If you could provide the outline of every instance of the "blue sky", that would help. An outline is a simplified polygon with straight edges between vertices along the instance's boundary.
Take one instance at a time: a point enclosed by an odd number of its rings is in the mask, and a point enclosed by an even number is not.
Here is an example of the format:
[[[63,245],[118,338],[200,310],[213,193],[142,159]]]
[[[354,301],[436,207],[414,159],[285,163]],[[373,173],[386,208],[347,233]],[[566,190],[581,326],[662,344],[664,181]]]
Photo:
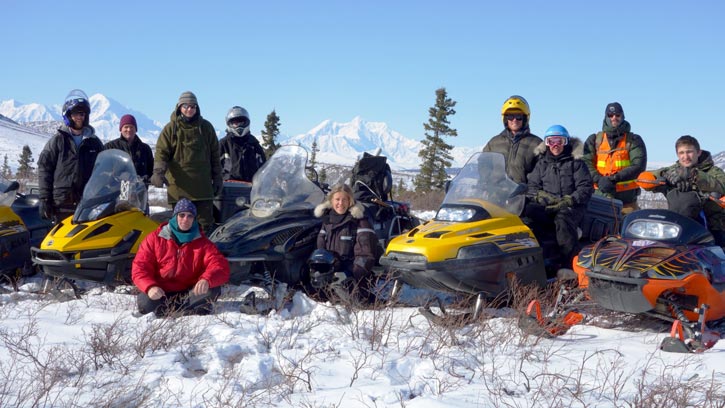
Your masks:
[[[725,65],[725,3],[716,0],[692,2],[576,1],[543,2],[323,1],[128,1],[121,2],[4,0],[0,20],[3,60],[0,66],[0,100],[13,99],[26,103],[59,104],[71,88],[104,94],[165,124],[181,91],[192,90],[197,94],[203,116],[221,129],[227,108],[239,104],[251,113],[253,132],[258,136],[267,114],[275,109],[281,118],[281,133],[292,136],[305,132],[327,118],[344,123],[359,115],[365,120],[384,122],[407,137],[420,141],[437,88],[444,86],[457,105],[450,124],[460,135],[449,142],[458,146],[480,146],[502,129],[500,106],[509,95],[522,94],[532,106],[531,131],[542,136],[547,126],[560,123],[582,139],[600,129],[606,103],[619,100],[634,131],[644,137],[652,161],[675,161],[674,140],[685,133],[697,137],[705,149],[717,152],[725,150],[721,129]]]

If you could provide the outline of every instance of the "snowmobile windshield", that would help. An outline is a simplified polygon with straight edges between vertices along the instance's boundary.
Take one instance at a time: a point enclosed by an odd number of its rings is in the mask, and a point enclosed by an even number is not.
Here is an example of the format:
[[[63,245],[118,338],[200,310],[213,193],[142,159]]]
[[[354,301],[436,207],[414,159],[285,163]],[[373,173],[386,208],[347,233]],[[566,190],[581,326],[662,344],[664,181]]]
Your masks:
[[[17,183],[12,182],[4,177],[0,175],[0,206],[5,206],[10,207],[15,200],[17,187],[18,187]]]
[[[303,208],[313,208],[324,200],[324,192],[306,176],[307,152],[302,146],[282,146],[274,154],[256,173],[253,178],[250,198],[252,214],[257,217],[268,217],[278,211]]]
[[[490,211],[499,207],[498,211],[503,210],[513,214],[519,216],[523,210],[525,199],[525,189],[508,177],[505,170],[505,160],[503,154],[491,152],[480,152],[473,155],[450,183],[441,207],[436,216],[436,220],[447,221],[468,221],[474,214],[476,205]]]
[[[128,154],[120,150],[110,149],[102,152],[98,155],[90,178],[84,189],[83,195],[73,217],[73,223],[80,223],[92,221],[123,211],[134,209],[145,211],[147,206],[147,192],[146,187],[141,178],[137,176],[132,160]]]

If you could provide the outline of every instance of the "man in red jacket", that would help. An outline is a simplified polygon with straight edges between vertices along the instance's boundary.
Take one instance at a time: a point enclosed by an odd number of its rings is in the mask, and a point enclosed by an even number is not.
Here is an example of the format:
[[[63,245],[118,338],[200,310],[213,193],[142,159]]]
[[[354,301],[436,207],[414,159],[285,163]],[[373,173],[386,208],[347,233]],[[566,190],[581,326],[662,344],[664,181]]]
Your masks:
[[[189,200],[182,197],[175,206],[172,218],[146,237],[140,247],[132,265],[132,280],[141,292],[137,299],[138,311],[142,314],[153,312],[158,316],[164,316],[174,312],[184,313],[207,314],[212,313],[213,303],[221,293],[221,286],[228,281],[230,271],[228,262],[215,246],[203,233],[198,226],[196,206]]]

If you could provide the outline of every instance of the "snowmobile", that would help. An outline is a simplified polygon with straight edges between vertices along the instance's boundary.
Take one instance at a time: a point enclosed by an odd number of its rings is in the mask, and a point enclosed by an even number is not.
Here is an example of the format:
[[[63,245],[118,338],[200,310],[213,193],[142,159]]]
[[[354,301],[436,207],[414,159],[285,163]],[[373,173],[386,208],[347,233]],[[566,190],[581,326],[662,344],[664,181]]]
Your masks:
[[[456,294],[477,295],[473,318],[477,315],[484,300],[495,298],[506,292],[513,279],[522,284],[545,285],[547,281],[542,248],[531,230],[519,217],[523,210],[525,201],[526,185],[516,183],[506,176],[504,156],[499,153],[484,152],[474,154],[450,183],[441,206],[432,220],[392,240],[380,260],[389,275],[396,280],[391,298],[395,298],[402,282],[414,287]],[[433,318],[431,310],[427,307],[420,310],[426,317]]]
[[[55,225],[39,246],[31,249],[33,262],[40,266],[47,277],[56,279],[55,294],[62,285],[69,285],[77,298],[80,292],[73,280],[101,283],[111,288],[131,283],[131,264],[140,244],[145,236],[156,229],[160,223],[147,216],[147,189],[142,179],[138,177],[131,159],[127,153],[116,149],[101,151],[96,160],[93,171],[74,214]]]
[[[276,297],[277,287],[296,286],[307,279],[305,265],[307,258],[314,248],[321,221],[313,215],[314,208],[325,199],[325,191],[306,176],[307,152],[302,146],[281,146],[274,154],[254,175],[250,195],[250,203],[248,208],[234,215],[216,229],[209,237],[229,261],[231,270],[230,283],[238,285],[244,284],[264,289],[271,298]],[[256,292],[250,292],[242,307],[243,311],[249,313],[263,313],[276,306],[257,304]]]
[[[535,300],[527,312],[529,320],[535,320],[553,335],[563,334],[572,324],[578,323],[579,301],[589,298],[592,303],[609,310],[634,314],[643,314],[672,323],[670,334],[660,345],[661,350],[672,352],[701,352],[712,347],[720,337],[720,333],[709,328],[707,324],[725,319],[725,254],[722,248],[716,245],[713,237],[702,222],[667,209],[646,209],[633,212],[625,219],[621,234],[608,236],[589,246],[583,248],[574,262],[574,275],[567,277],[574,280],[565,291],[579,292],[570,303],[557,305],[552,318],[543,317]],[[637,181],[641,188],[650,189],[665,182],[656,179],[651,173],[643,173]],[[725,209],[725,203],[716,197],[690,191],[689,197],[701,204],[703,200],[712,200]]]
[[[32,194],[28,195],[19,193],[19,183],[0,176],[0,276],[5,280],[17,291],[17,281],[22,276],[32,275],[35,271],[31,261],[31,246],[38,245],[51,227],[50,221],[44,220],[39,216],[39,200],[37,195]]]

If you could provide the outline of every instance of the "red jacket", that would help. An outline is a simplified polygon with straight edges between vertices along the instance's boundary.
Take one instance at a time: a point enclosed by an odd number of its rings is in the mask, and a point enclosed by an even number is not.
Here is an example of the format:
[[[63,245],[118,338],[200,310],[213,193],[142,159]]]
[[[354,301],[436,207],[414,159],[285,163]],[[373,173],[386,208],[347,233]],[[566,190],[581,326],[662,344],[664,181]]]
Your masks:
[[[201,233],[190,242],[180,246],[172,237],[169,225],[165,222],[158,229],[147,236],[141,244],[133,262],[132,271],[132,280],[137,287],[145,293],[153,286],[158,286],[166,292],[177,292],[189,290],[201,279],[206,279],[209,283],[210,288],[221,286],[229,280],[230,268],[227,260],[219,251],[216,246]]]

